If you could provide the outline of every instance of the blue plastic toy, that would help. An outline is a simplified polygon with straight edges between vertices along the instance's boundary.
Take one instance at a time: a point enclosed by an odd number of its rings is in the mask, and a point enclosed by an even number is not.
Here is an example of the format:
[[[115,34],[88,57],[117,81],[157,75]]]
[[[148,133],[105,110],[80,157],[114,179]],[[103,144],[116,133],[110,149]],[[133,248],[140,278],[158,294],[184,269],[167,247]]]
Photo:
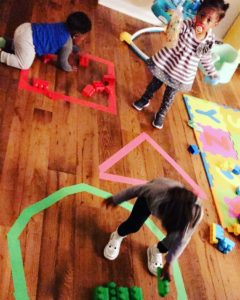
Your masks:
[[[179,6],[183,6],[183,15],[184,19],[189,19],[193,18],[196,14],[201,3],[201,0],[155,0],[151,8],[155,16],[166,25],[170,20],[171,17],[169,11],[174,10]]]
[[[219,241],[217,245],[217,249],[221,252],[225,254],[226,254],[233,250],[233,249],[235,245],[235,243],[229,239],[228,238],[224,238],[220,240]]]
[[[189,145],[188,150],[190,153],[194,155],[199,154],[199,152],[200,152],[198,147],[196,145],[192,144],[193,145]]]

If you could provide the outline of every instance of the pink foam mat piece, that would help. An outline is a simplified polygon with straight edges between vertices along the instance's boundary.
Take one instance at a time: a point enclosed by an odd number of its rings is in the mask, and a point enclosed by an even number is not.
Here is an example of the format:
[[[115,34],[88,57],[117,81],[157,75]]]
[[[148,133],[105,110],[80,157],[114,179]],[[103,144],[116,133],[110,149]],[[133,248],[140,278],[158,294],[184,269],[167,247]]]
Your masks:
[[[206,199],[206,194],[186,172],[182,169],[180,165],[161,148],[147,133],[142,133],[134,139],[113,155],[99,166],[99,175],[100,179],[111,180],[109,181],[125,183],[134,185],[146,183],[148,181],[135,178],[132,178],[124,176],[116,175],[105,172],[110,168],[130,152],[141,144],[142,142],[147,141],[159,154],[163,156],[168,163],[184,178],[192,188],[195,193],[202,199]]]

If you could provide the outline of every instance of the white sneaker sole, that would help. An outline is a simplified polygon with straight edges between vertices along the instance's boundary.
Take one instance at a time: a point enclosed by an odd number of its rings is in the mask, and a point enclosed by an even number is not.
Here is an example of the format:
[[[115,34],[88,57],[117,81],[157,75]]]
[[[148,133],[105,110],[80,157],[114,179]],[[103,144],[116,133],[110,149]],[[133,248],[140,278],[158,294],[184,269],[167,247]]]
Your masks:
[[[163,125],[159,126],[161,125],[157,125],[154,123],[154,119],[152,122],[152,125],[154,128],[161,129],[163,128]]]
[[[155,276],[157,276],[157,271],[156,269],[156,273],[152,270],[149,263],[151,255],[150,254],[150,248],[148,248],[147,251],[148,267],[148,269],[151,274]]]
[[[106,251],[106,246],[104,249],[104,253],[103,253],[105,258],[112,261],[113,260],[114,260],[118,257],[119,253],[118,252],[117,256],[109,256]]]
[[[141,108],[136,105],[135,105],[134,101],[132,104],[133,108],[134,108],[139,111],[140,111],[144,108],[149,106],[150,104],[150,102],[149,102]]]

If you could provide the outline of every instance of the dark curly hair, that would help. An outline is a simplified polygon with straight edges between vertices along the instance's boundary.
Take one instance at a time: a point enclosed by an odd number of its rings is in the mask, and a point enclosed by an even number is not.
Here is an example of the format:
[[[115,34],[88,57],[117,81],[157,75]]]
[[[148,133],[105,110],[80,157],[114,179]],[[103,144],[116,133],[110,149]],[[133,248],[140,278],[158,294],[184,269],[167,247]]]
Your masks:
[[[158,212],[161,217],[162,225],[166,229],[168,234],[172,232],[180,231],[181,232],[185,230],[190,223],[193,228],[199,219],[201,214],[201,207],[196,204],[197,196],[193,193],[185,188],[179,187],[175,187],[171,188],[167,191],[166,198],[170,200],[165,202],[159,205]]]
[[[71,35],[78,34],[76,33],[84,34],[90,31],[91,31],[92,25],[90,18],[84,13],[82,12],[74,12],[67,17],[66,24],[68,29],[71,34]]]
[[[199,11],[206,8],[212,8],[217,10],[219,15],[219,20],[221,20],[225,16],[227,9],[228,11],[229,5],[227,2],[226,4],[224,0],[204,0],[199,7],[198,11]]]

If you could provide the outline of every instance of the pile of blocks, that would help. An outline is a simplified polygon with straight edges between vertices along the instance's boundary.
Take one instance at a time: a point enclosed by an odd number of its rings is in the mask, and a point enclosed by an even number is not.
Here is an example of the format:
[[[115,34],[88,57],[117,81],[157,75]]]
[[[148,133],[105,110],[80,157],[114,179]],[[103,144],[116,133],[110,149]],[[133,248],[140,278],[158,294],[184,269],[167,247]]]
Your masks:
[[[223,253],[226,254],[233,250],[235,243],[229,239],[225,237],[224,236],[224,229],[219,225],[214,223],[210,225],[210,242],[211,244],[215,244],[218,250]]]
[[[97,286],[94,290],[93,296],[93,300],[144,300],[143,296],[142,289],[138,287],[133,287],[129,288],[125,287],[117,287],[116,283],[112,282],[108,282],[105,286]]]

